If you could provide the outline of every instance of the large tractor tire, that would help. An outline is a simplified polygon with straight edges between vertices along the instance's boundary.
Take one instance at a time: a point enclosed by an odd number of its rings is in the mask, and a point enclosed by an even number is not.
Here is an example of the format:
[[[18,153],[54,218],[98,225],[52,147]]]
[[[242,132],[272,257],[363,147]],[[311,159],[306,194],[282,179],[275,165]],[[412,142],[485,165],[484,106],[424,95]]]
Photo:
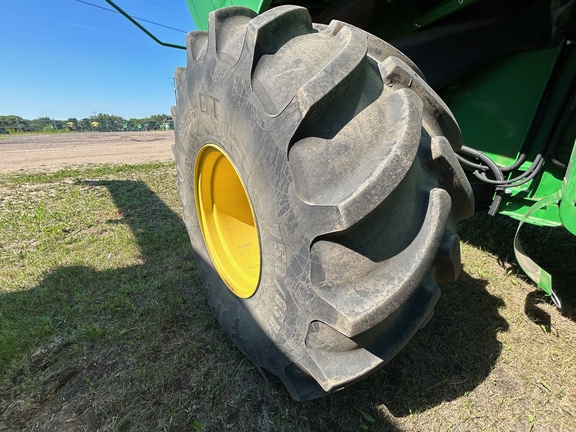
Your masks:
[[[447,107],[429,87],[414,64],[393,47],[358,28],[336,21],[327,26],[313,24],[306,9],[284,5],[257,16],[251,10],[235,6],[211,13],[209,32],[191,32],[187,37],[187,68],[176,69],[177,106],[173,108],[176,142],[174,147],[184,218],[210,304],[227,335],[269,381],[281,381],[296,401],[320,397],[365,377],[391,359],[430,317],[439,295],[438,281],[454,281],[460,272],[459,238],[454,232],[455,222],[473,214],[473,194],[453,151],[461,146],[460,130]]]

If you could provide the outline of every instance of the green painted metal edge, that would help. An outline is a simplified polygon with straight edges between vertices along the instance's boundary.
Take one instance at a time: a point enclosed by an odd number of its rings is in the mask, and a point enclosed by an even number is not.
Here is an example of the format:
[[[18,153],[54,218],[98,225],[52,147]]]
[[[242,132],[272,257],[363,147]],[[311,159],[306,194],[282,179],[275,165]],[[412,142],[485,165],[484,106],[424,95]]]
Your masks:
[[[431,10],[424,14],[416,18],[413,25],[417,28],[423,27],[432,23],[476,2],[478,0],[446,0],[445,2],[435,7]]]
[[[519,197],[511,197],[506,196],[502,204],[499,214],[506,216],[519,221],[523,220],[526,213],[540,200],[534,199],[530,200]],[[524,221],[532,225],[547,227],[557,227],[562,226],[557,206],[555,205],[545,205],[530,214]],[[551,193],[556,193],[559,189]]]
[[[518,226],[514,239],[514,251],[516,259],[518,263],[527,276],[539,286],[546,294],[550,296],[557,307],[561,309],[561,301],[552,289],[552,276],[529,257],[524,250],[520,242],[519,232],[522,226],[527,220],[532,213],[545,206],[549,206],[558,202],[562,197],[562,190],[542,199],[533,205],[524,215]]]
[[[208,31],[208,17],[209,13],[220,8],[230,6],[242,6],[247,7],[253,10],[257,13],[261,13],[269,7],[272,0],[212,0],[208,1],[204,0],[185,0],[195,25],[198,30]]]
[[[560,218],[563,224],[572,234],[576,235],[576,165],[575,161],[576,157],[576,142],[575,143],[571,155],[569,164],[564,178],[563,187],[563,198],[560,207]]]

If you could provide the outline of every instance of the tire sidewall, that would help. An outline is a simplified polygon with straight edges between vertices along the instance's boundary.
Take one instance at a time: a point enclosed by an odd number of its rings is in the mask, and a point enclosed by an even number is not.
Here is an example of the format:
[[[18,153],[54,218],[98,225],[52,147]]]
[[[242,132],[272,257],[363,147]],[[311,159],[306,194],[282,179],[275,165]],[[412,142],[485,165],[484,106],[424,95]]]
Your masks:
[[[177,108],[181,121],[176,130],[175,156],[179,177],[179,190],[184,204],[184,218],[191,240],[201,278],[207,290],[208,301],[228,337],[249,357],[257,364],[274,369],[289,364],[282,352],[287,341],[285,331],[286,317],[295,322],[301,321],[299,312],[287,295],[287,287],[295,281],[289,282],[288,264],[300,246],[289,243],[291,212],[286,207],[290,201],[289,191],[290,177],[286,155],[268,126],[274,121],[257,109],[246,91],[251,86],[234,75],[234,69],[225,70],[215,61],[205,61],[202,67],[206,69],[200,73],[196,65],[193,74],[188,71],[189,79],[186,91],[186,101]],[[225,152],[234,165],[244,185],[253,210],[260,244],[261,270],[257,291],[248,299],[240,299],[227,287],[213,265],[206,247],[198,221],[194,191],[194,168],[198,154],[206,144],[215,144]]]

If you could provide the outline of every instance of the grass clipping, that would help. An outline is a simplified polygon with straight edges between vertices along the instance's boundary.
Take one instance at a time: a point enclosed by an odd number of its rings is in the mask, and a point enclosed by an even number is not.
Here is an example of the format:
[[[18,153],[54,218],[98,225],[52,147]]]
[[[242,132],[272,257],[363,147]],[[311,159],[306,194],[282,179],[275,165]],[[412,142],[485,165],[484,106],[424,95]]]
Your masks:
[[[172,431],[215,430],[254,431],[427,430],[576,430],[576,324],[574,316],[576,293],[571,284],[575,277],[575,238],[560,230],[527,227],[522,239],[536,249],[529,252],[556,276],[556,290],[565,303],[564,311],[559,311],[515,268],[511,246],[516,223],[504,218],[490,218],[481,213],[460,226],[464,271],[457,283],[445,286],[434,317],[394,360],[377,373],[350,388],[314,402],[295,403],[281,386],[266,384],[246,358],[226,339],[209,309],[195,271],[186,230],[182,224],[174,164],[151,164],[135,166],[106,166],[41,175],[4,175],[0,177],[0,418],[0,430],[168,430]]]

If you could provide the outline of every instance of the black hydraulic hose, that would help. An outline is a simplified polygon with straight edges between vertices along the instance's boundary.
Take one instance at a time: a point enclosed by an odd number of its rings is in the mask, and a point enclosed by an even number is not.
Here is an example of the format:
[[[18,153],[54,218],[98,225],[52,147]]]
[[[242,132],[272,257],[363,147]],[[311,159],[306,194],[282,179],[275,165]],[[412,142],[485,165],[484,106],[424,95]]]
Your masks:
[[[558,157],[558,147],[562,136],[568,128],[568,126],[576,111],[576,74],[572,79],[568,90],[564,96],[562,103],[562,108],[560,112],[565,111],[555,131],[550,148],[550,160],[556,165],[562,168],[567,168],[567,164],[560,161]]]
[[[479,151],[466,146],[462,146],[460,151],[484,163],[493,174],[496,179],[500,181],[504,181],[504,176],[498,165],[487,156]],[[488,214],[493,216],[497,213],[502,201],[502,195],[504,188],[496,185],[495,195],[496,195],[489,209]]]
[[[552,142],[550,152],[550,159],[555,165],[565,169],[567,168],[567,164],[559,160],[558,153],[558,145],[562,136],[568,127],[569,121],[574,115],[576,112],[576,104],[574,104],[569,111],[566,112],[566,114],[562,120],[561,124],[560,124]]]
[[[520,175],[514,178],[507,180],[501,181],[497,180],[493,180],[486,177],[485,173],[481,173],[475,174],[478,178],[487,183],[492,184],[499,186],[503,186],[510,187],[510,185],[514,185],[518,182],[524,180],[528,177],[532,176],[531,178],[537,174],[541,168],[544,162],[543,154],[539,153],[532,164],[529,169]],[[526,179],[522,184],[528,181]]]
[[[562,136],[568,127],[568,125],[573,116],[576,111],[576,74],[573,75],[562,101],[560,112],[564,111],[563,116],[559,122],[552,140],[550,147],[550,160],[556,165],[562,168],[567,168],[567,164],[559,160],[558,155],[558,147]],[[575,49],[575,42],[567,42],[564,48],[567,50],[571,50]]]
[[[501,167],[499,168],[504,172],[510,172],[516,169],[522,165],[526,158],[526,152],[525,154],[524,149],[525,145],[521,150],[521,152],[518,156],[516,160],[512,165]],[[524,141],[527,142],[529,141]]]
[[[486,155],[480,151],[467,146],[461,146],[460,152],[464,153],[472,157],[477,160],[479,160],[485,164],[488,168],[493,173],[497,180],[505,181],[500,169],[496,163]]]
[[[456,156],[459,162],[467,168],[474,169],[480,171],[486,171],[490,169],[487,166],[479,164],[474,163],[470,161],[462,156],[458,154],[456,154]]]
[[[566,169],[568,165],[563,162],[561,162],[556,154],[552,154],[550,158],[553,164],[561,168]]]
[[[507,187],[516,187],[524,184],[532,180],[538,176],[545,162],[545,158],[542,156],[538,163],[533,165],[534,168],[531,167],[531,174],[522,179],[521,180],[520,176],[514,179],[510,179],[511,183],[504,185]]]

